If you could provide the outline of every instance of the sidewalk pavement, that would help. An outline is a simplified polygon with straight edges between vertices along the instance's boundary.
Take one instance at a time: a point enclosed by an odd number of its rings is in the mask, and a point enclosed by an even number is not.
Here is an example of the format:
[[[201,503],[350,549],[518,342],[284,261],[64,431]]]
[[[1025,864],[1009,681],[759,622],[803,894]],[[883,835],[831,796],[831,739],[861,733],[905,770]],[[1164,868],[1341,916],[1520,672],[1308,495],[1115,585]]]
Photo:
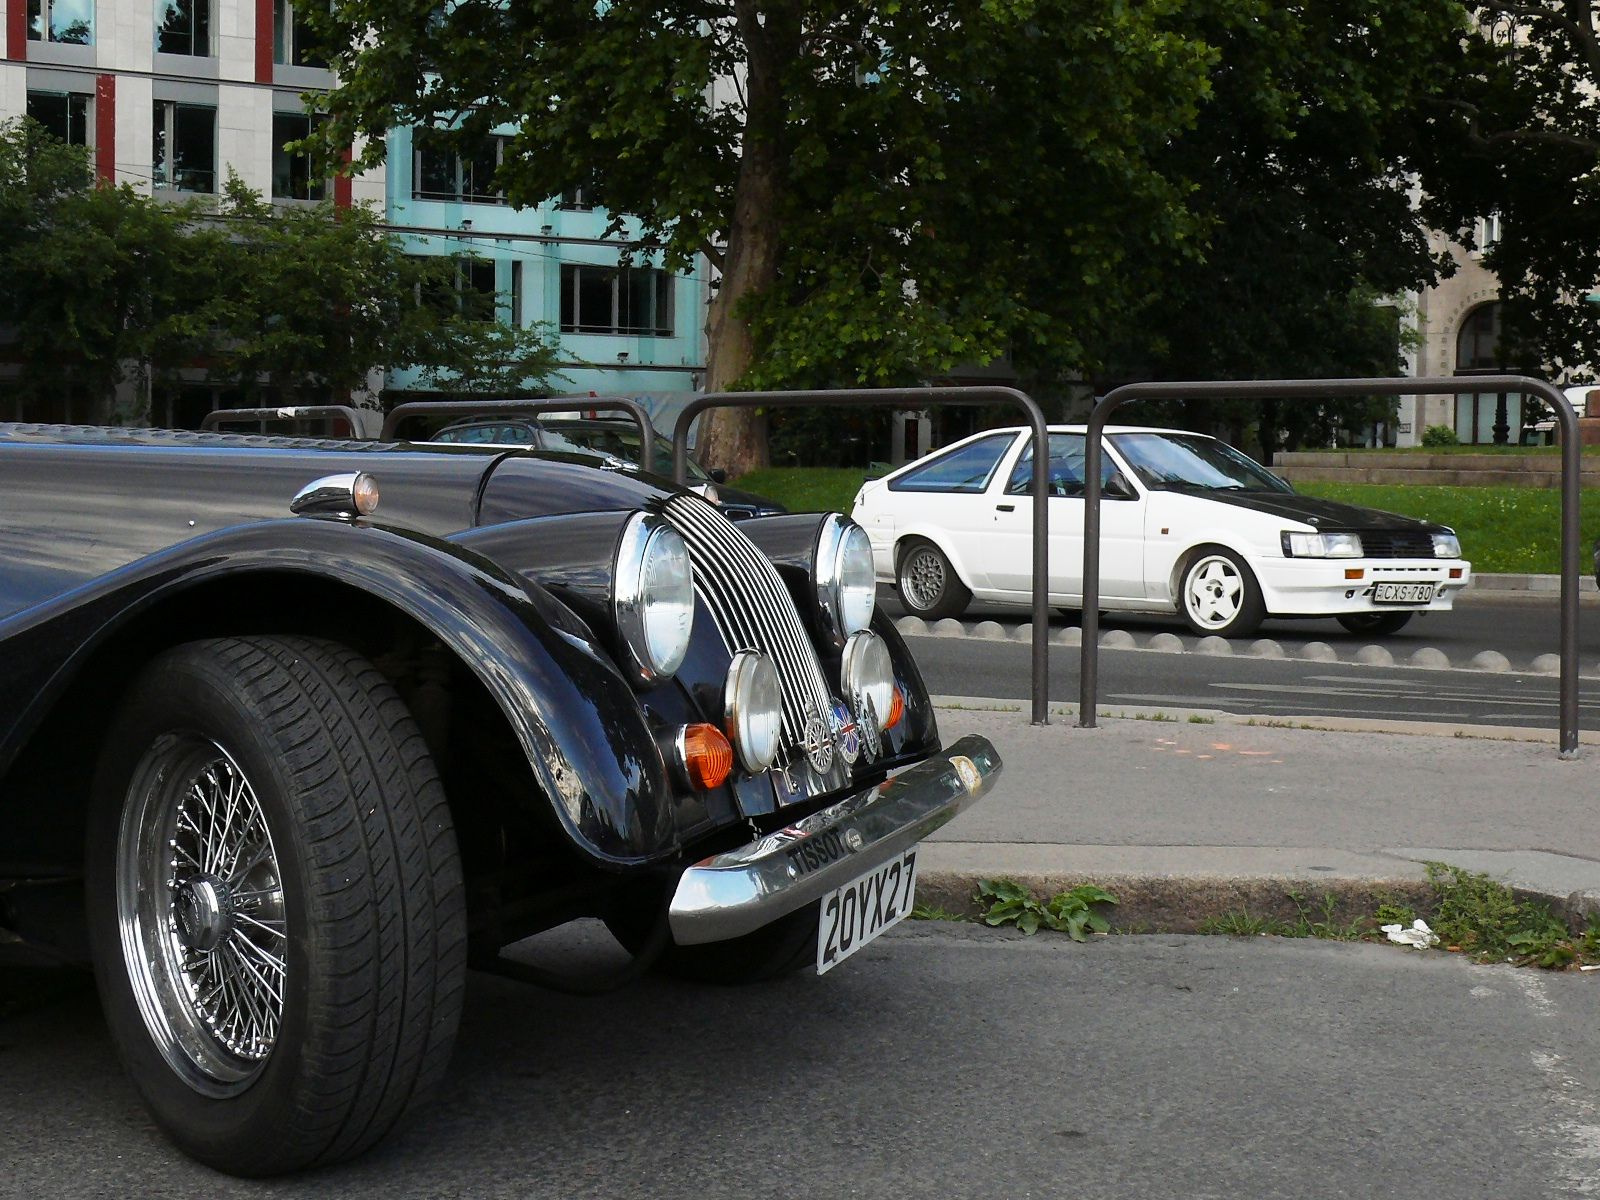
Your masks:
[[[1554,731],[1341,719],[1271,720],[1188,710],[1119,709],[1093,729],[1077,728],[1072,706],[1053,706],[1050,726],[1031,727],[1025,706],[985,699],[938,698],[940,730],[946,742],[971,731],[989,736],[1000,753],[1004,772],[991,794],[925,842],[918,883],[918,902],[970,914],[978,879],[1009,876],[1046,896],[1086,881],[1101,884],[1120,898],[1113,924],[1128,930],[1189,932],[1206,919],[1234,913],[1291,920],[1300,913],[1292,894],[1319,920],[1325,903],[1343,920],[1371,914],[1383,899],[1413,903],[1429,896],[1423,863],[1431,860],[1489,874],[1555,905],[1575,921],[1600,908],[1599,734],[1583,735],[1576,760],[1559,760]]]

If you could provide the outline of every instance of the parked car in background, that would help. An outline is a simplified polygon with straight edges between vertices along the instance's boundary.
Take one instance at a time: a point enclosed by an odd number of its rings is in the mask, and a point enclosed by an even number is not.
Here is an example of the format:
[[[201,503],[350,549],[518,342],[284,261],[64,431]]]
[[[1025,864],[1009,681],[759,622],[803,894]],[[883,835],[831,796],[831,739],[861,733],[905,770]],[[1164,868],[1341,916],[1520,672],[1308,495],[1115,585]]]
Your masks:
[[[596,454],[630,464],[638,464],[640,429],[632,421],[590,418],[498,418],[469,418],[442,428],[431,440],[438,442]],[[719,508],[731,521],[787,513],[787,508],[775,500],[728,486],[722,470],[707,471],[690,455],[687,465],[687,485]],[[673,446],[667,438],[656,435],[650,469],[666,478],[672,475]]]
[[[1001,766],[991,744],[973,735],[942,749],[932,704],[905,644],[877,606],[871,547],[863,531],[838,513],[782,516],[735,526],[699,497],[621,461],[432,444],[0,424],[0,962],[93,963],[111,1038],[156,1123],[185,1151],[220,1170],[258,1176],[347,1159],[382,1139],[445,1074],[471,966],[592,992],[602,983],[503,959],[502,947],[579,917],[601,918],[635,959],[613,985],[646,968],[727,984],[830,969],[907,914],[914,901],[918,842],[986,792]],[[793,1036],[795,1012],[757,996],[777,1041]]]
[[[1418,612],[1447,610],[1471,578],[1454,531],[1427,521],[1297,494],[1290,485],[1227,443],[1202,434],[1154,428],[1108,427],[1103,455],[1099,606],[1106,610],[1179,614],[1195,633],[1243,637],[1272,617],[1332,617],[1351,632],[1378,635],[1397,632]],[[896,587],[908,612],[927,618],[957,616],[971,600],[1020,605],[1031,603],[1033,448],[1029,430],[1012,428],[982,432],[861,487],[852,512],[872,540],[878,579]],[[1051,604],[1074,608],[1081,603],[1086,439],[1083,425],[1050,429],[1049,591]]]

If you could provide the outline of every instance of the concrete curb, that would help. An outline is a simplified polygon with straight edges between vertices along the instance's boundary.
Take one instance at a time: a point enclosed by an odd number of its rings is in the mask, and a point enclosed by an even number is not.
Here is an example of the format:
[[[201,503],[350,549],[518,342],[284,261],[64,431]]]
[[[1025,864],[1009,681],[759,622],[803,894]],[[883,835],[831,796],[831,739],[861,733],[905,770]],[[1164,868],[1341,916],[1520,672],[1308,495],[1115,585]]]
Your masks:
[[[1098,642],[1101,649],[1165,653],[1194,653],[1218,656],[1238,655],[1273,660],[1295,659],[1322,663],[1419,669],[1551,675],[1559,674],[1559,655],[1542,653],[1520,669],[1498,651],[1482,651],[1464,663],[1453,663],[1445,651],[1427,645],[1410,651],[1404,662],[1398,662],[1387,647],[1368,644],[1352,651],[1320,641],[1306,642],[1291,653],[1281,642],[1268,638],[1255,639],[1241,650],[1220,636],[1184,637],[1165,631],[1142,636],[1121,628],[1102,632]],[[905,637],[963,638],[970,640],[1031,642],[1032,624],[1024,623],[1011,629],[990,618],[970,622],[948,617],[930,624],[920,618],[904,615],[894,621],[896,629]],[[1082,631],[1077,625],[1052,629],[1049,639],[1051,645],[1072,647],[1081,645]],[[1600,662],[1586,668],[1580,664],[1579,677],[1600,678]]]
[[[1295,846],[1094,843],[1072,844],[1054,841],[984,840],[984,823],[951,826],[956,841],[943,834],[922,843],[918,902],[971,918],[981,914],[975,895],[981,879],[1011,878],[1043,899],[1086,882],[1106,888],[1120,901],[1107,917],[1119,931],[1190,933],[1213,921],[1242,914],[1259,921],[1351,923],[1374,914],[1381,903],[1401,904],[1429,916],[1434,900],[1424,864],[1435,860],[1502,880],[1520,896],[1546,903],[1577,932],[1600,906],[1600,861],[1552,850],[1436,848],[1396,845],[1370,851],[1325,845]],[[1256,735],[1292,746],[1305,730],[1443,739],[1473,738],[1538,743],[1552,741],[1546,730],[1346,718],[1264,719],[1214,710],[1110,706],[1096,730],[1077,727],[1075,705],[1054,704],[1047,710],[1052,727],[1029,731],[1031,740],[1060,737],[1063,770],[1072,758],[1072,739],[1104,737],[1123,720],[1294,730],[1282,735]],[[1028,721],[1023,704],[982,698],[934,696],[942,722],[953,729],[964,712],[974,714],[971,722],[993,728],[1013,714],[1018,722]],[[1031,777],[1025,772],[1008,780],[1047,797],[1056,780]],[[1446,761],[1452,750],[1443,745],[1422,753],[1429,760]],[[1579,735],[1588,745],[1600,745],[1600,730]]]

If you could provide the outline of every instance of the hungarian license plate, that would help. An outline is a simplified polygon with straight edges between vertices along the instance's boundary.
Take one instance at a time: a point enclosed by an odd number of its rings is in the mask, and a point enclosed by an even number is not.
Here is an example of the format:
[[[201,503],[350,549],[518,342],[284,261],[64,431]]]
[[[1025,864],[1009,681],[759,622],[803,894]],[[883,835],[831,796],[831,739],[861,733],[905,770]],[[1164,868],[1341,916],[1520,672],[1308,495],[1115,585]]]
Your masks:
[[[908,915],[914,903],[917,851],[914,846],[894,859],[822,898],[817,949],[817,974],[822,974],[858,951]]]
[[[1435,583],[1375,583],[1372,599],[1374,603],[1389,604],[1426,604],[1433,600],[1436,588]]]

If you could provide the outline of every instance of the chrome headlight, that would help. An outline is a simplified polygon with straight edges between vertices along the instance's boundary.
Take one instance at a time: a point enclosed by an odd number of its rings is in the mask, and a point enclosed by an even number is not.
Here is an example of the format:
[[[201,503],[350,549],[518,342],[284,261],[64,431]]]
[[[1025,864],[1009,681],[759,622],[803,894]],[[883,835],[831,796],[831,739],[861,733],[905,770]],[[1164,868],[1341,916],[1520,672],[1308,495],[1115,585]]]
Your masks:
[[[613,573],[613,609],[619,633],[633,665],[637,682],[651,683],[675,673],[682,664],[689,645],[695,606],[692,570],[688,548],[680,535],[657,516],[639,513],[630,518],[620,541]]]
[[[841,514],[830,513],[821,522],[814,558],[816,591],[825,626],[837,643],[869,626],[876,605],[876,573],[871,542],[864,529]]]
[[[1354,533],[1316,533],[1286,531],[1280,534],[1282,550],[1286,557],[1319,558],[1358,558],[1363,556],[1363,547],[1359,536]]]
[[[782,695],[778,673],[771,658],[757,650],[740,650],[732,658],[725,688],[725,727],[742,766],[751,773],[765,771],[775,760],[779,752],[782,726]]]
[[[1458,537],[1452,532],[1432,534],[1433,552],[1435,557],[1442,558],[1461,558],[1461,549]]]
[[[865,721],[870,713],[873,725],[880,729],[886,726],[893,707],[895,684],[893,663],[886,642],[870,630],[853,633],[846,643],[841,662],[841,683],[849,703],[858,720]]]

